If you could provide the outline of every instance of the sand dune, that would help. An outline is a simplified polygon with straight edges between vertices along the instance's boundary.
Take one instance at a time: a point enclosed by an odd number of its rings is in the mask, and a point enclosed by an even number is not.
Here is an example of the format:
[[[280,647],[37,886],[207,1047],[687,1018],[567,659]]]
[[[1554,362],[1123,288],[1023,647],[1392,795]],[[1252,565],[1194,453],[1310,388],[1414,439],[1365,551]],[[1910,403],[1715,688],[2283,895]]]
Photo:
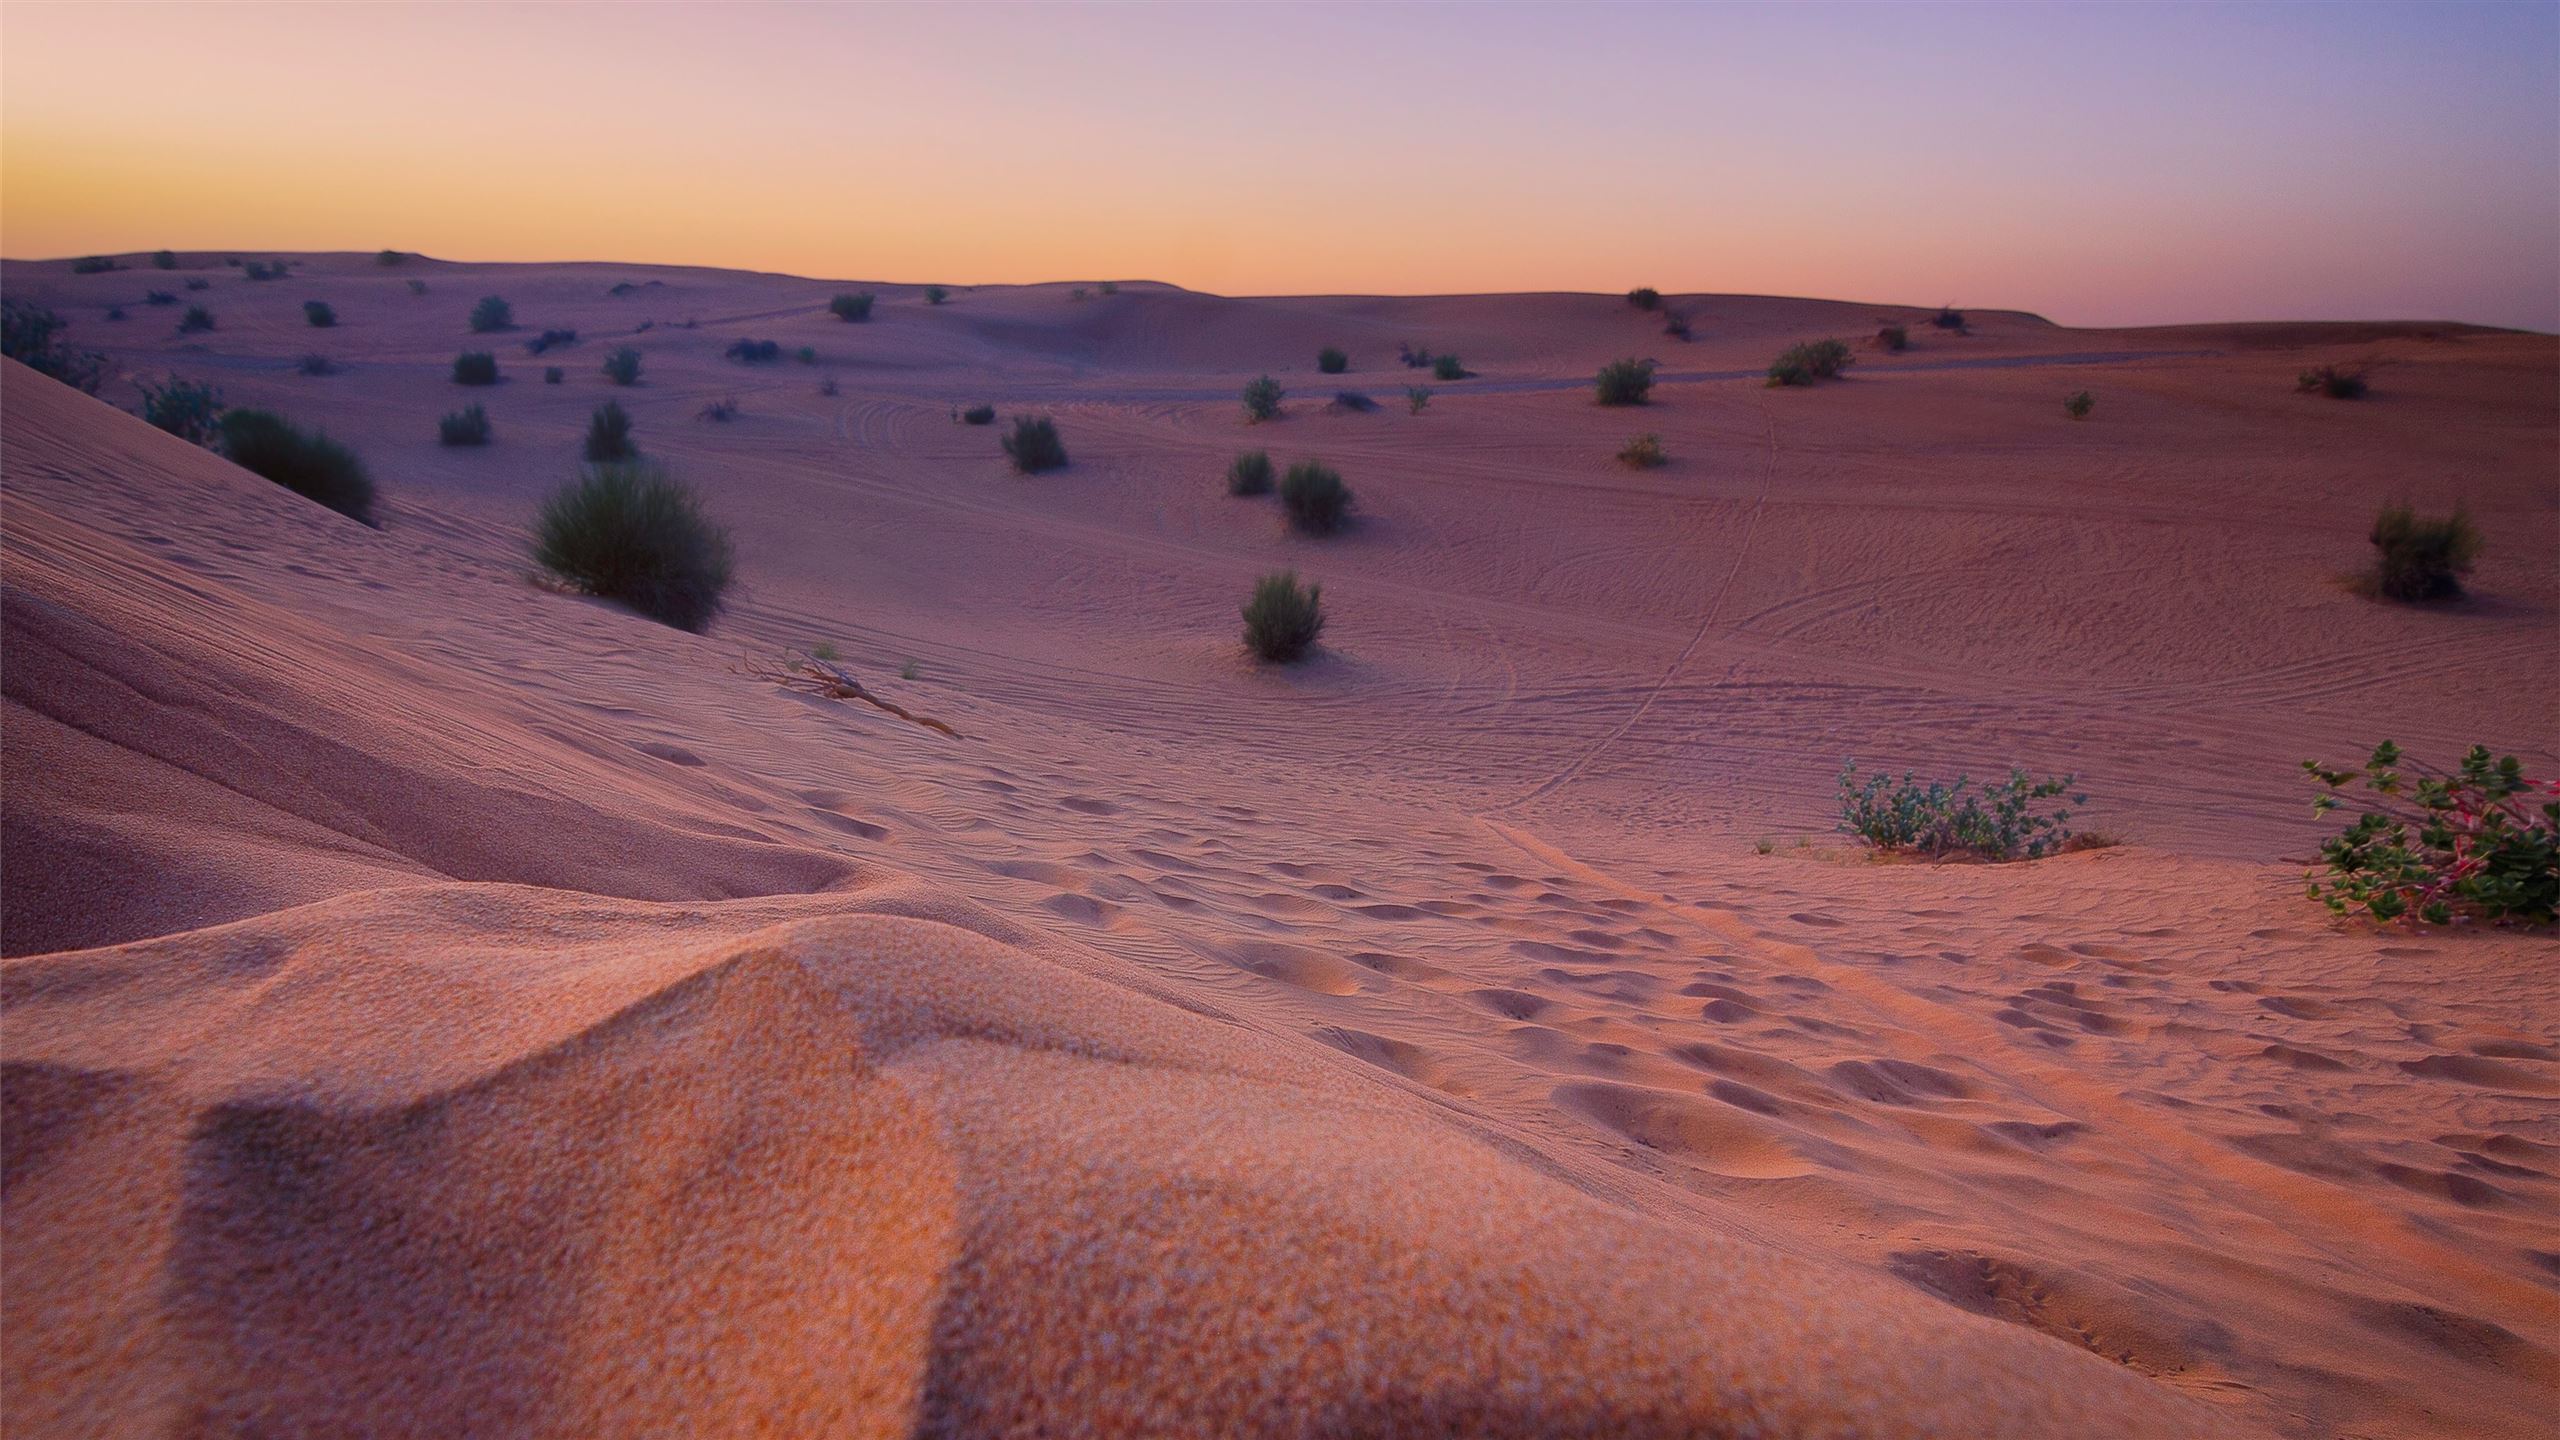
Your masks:
[[[1988,311],[1956,337],[1909,307],[1683,296],[1695,343],[1602,296],[1227,300],[1159,287],[980,289],[928,308],[911,288],[628,266],[478,267],[323,256],[269,285],[210,269],[219,329],[181,345],[132,277],[11,264],[10,292],[48,296],[130,379],[194,375],[349,438],[385,484],[385,526],[369,531],[12,365],[6,404],[5,1294],[0,1391],[13,1433],[2521,1435],[2560,1431],[2560,984],[2547,937],[2349,930],[2298,896],[2314,835],[2294,759],[2489,741],[2550,769],[2560,745],[2558,342],[2443,326],[2082,332]],[[527,584],[522,534],[608,394],[738,534],[744,596],[700,638]],[[1818,842],[1842,755],[1921,768],[2076,768],[2127,847],[2012,867],[1867,865]],[[2468,501],[2494,541],[2462,607],[2383,609],[2341,587],[2378,500]],[[1217,479],[1239,447],[1335,462],[1364,519],[1337,542],[1296,539]],[[1324,580],[1336,620],[1314,665],[1266,673],[1237,652],[1233,608],[1253,574],[1287,563]],[[740,657],[825,641],[885,696],[954,722],[964,741],[753,680]],[[1911,321],[1916,345],[1808,394],[1739,381],[1791,340],[1872,329]],[[978,400],[1057,415],[1076,463],[1023,480],[949,410]],[[1677,376],[1642,413],[1590,406],[1588,370],[1633,353]],[[1406,414],[1398,343],[1459,352],[1476,373]],[[2294,368],[2372,363],[2375,396],[2348,407],[2292,394]],[[479,398],[499,428],[486,452],[439,450],[434,415]],[[1246,427],[1235,389],[1267,370],[1293,391],[1282,421]],[[509,379],[477,395],[443,379],[458,348],[496,348]],[[722,360],[742,335],[818,348],[816,367]],[[1630,473],[1607,458],[1636,429],[1662,433],[1672,465]],[[526,331],[475,342],[462,313],[500,292]],[[625,339],[649,355],[644,385],[612,391],[594,366]],[[879,292],[867,326],[824,313],[839,288]],[[514,342],[550,326],[584,338],[538,360]],[[341,328],[302,329],[300,300],[330,299]]]

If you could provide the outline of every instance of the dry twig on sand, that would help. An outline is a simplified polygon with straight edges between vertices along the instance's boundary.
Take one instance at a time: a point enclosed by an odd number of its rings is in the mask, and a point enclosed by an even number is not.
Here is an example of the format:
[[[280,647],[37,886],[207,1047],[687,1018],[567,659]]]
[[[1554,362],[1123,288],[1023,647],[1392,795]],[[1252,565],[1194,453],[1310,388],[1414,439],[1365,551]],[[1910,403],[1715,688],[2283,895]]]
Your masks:
[[[966,738],[957,729],[940,719],[919,715],[868,690],[850,674],[831,662],[800,655],[789,655],[772,659],[750,659],[744,673],[788,688],[826,698],[860,700],[901,719],[957,739]]]

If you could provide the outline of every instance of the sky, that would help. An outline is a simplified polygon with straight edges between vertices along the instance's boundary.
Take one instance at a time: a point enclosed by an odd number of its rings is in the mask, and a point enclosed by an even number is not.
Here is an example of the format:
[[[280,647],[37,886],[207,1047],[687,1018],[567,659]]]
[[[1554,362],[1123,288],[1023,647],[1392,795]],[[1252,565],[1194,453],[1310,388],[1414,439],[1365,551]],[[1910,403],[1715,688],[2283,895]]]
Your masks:
[[[2560,330],[2560,3],[1934,4],[100,5],[11,0],[0,11],[0,253],[22,259],[146,249],[413,250],[448,259],[677,262],[897,283],[1155,279],[1225,294],[1708,291],[2024,309],[2082,326],[2289,318],[2432,318]]]

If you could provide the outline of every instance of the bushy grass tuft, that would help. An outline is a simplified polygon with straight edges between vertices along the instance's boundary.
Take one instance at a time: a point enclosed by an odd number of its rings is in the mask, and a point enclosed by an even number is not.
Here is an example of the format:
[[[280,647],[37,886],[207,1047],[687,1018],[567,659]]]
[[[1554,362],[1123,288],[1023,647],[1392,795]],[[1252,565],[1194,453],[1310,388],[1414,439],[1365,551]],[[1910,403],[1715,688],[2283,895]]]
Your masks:
[[[139,386],[142,403],[142,416],[148,424],[201,447],[211,445],[218,435],[225,406],[217,389],[205,382],[172,378],[159,387],[146,383]]]
[[[602,371],[612,383],[621,386],[630,386],[637,382],[642,372],[642,354],[636,348],[625,346],[612,351],[603,364]]]
[[[486,445],[491,437],[491,426],[483,406],[476,403],[460,411],[449,413],[439,420],[439,438],[442,445],[450,447]]]
[[[1693,338],[1691,321],[1687,315],[1676,311],[1666,312],[1663,329],[1666,335],[1685,342]]]
[[[1242,403],[1249,422],[1257,423],[1278,417],[1285,392],[1274,378],[1265,374],[1246,384],[1242,392]]]
[[[1963,333],[1968,327],[1968,319],[1964,313],[1950,306],[1943,306],[1931,319],[1930,323],[1936,328]]]
[[[1654,365],[1651,361],[1628,358],[1612,362],[1601,367],[1596,378],[1597,402],[1605,406],[1626,406],[1647,404],[1654,379]]]
[[[155,289],[145,293],[145,304],[152,306],[173,306],[178,303],[178,297],[170,292]]]
[[[1352,493],[1337,472],[1317,461],[1303,461],[1290,466],[1279,486],[1279,498],[1293,528],[1307,534],[1324,535],[1336,532],[1346,523],[1353,503]]]
[[[215,328],[214,315],[203,305],[193,305],[186,310],[178,326],[179,333],[184,334],[209,332]]]
[[[71,272],[76,275],[85,275],[118,271],[124,268],[111,257],[101,256],[91,256],[73,260],[71,264]]]
[[[1301,585],[1294,570],[1262,576],[1242,610],[1245,645],[1265,662],[1288,663],[1301,659],[1314,645],[1324,628],[1320,585]]]
[[[1909,347],[1908,328],[1899,324],[1888,324],[1880,327],[1876,337],[1878,345],[1889,353],[1901,353]]]
[[[188,276],[183,281],[183,288],[189,291],[202,291],[208,289],[211,283],[208,278],[200,276]]]
[[[1634,468],[1655,468],[1667,463],[1667,456],[1663,449],[1658,434],[1645,434],[1635,438],[1617,453],[1616,459]]]
[[[326,302],[317,300],[310,300],[302,303],[307,325],[314,328],[331,328],[337,324],[337,316],[333,306]]]
[[[426,281],[422,279],[412,278],[405,282],[408,292],[414,296],[422,296],[428,293],[428,286]]]
[[[1626,298],[1628,303],[1638,310],[1647,311],[1655,310],[1661,303],[1660,293],[1654,287],[1639,287],[1628,292]]]
[[[537,337],[525,343],[528,352],[538,356],[552,349],[574,345],[579,337],[574,329],[546,329]]]
[[[2064,403],[2067,416],[2074,420],[2084,420],[2094,409],[2094,397],[2087,389],[2073,393],[2067,397]]]
[[[2303,371],[2298,378],[2298,391],[2322,393],[2330,398],[2345,399],[2363,398],[2369,387],[2365,372],[2348,370],[2331,365]]]
[[[997,417],[996,407],[991,404],[979,404],[968,409],[962,413],[962,418],[967,425],[982,426],[992,424]]]
[[[492,333],[514,328],[511,304],[500,296],[485,296],[474,305],[469,318],[469,328],[474,333]]]
[[[1431,400],[1433,392],[1428,386],[1406,386],[1405,393],[1409,406],[1409,413],[1416,415],[1423,413]]]
[[[565,368],[557,365],[545,367],[543,374],[544,383],[550,385],[557,385],[565,382]]]
[[[1435,378],[1444,381],[1458,381],[1470,378],[1470,373],[1464,367],[1459,357],[1453,354],[1445,353],[1432,357],[1430,364]]]
[[[390,267],[404,264],[409,257],[403,252],[391,249],[384,249],[377,253],[376,264],[383,267]]]
[[[2007,781],[1977,787],[1963,775],[1950,784],[1919,785],[1907,771],[1898,782],[1883,772],[1860,779],[1854,761],[1840,772],[1841,831],[1858,836],[1883,852],[1934,856],[1967,855],[1990,860],[2036,859],[2062,848],[2072,837],[2065,824],[2075,806],[2086,805],[2086,795],[2070,795],[2068,804],[2044,814],[2030,813],[2035,803],[2065,796],[2075,781],[2071,775],[2032,781],[2023,769],[2014,769]]]
[[[692,491],[647,461],[588,466],[580,480],[549,497],[538,516],[535,555],[539,564],[583,592],[622,603],[655,620],[688,631],[701,631],[718,612],[732,575],[733,555],[728,534],[704,515]]]
[[[1328,346],[1319,350],[1318,361],[1319,370],[1324,374],[1343,374],[1348,368],[1348,358],[1346,352],[1337,347]]]
[[[778,342],[767,339],[741,339],[732,343],[725,352],[728,358],[744,363],[757,364],[777,362],[781,357],[782,349]]]
[[[946,287],[939,285],[930,285],[924,288],[923,294],[929,305],[938,306],[943,305],[949,299],[949,292]]]
[[[1337,391],[1332,403],[1338,409],[1360,413],[1372,412],[1378,408],[1377,402],[1365,393],[1349,390]]]
[[[1835,338],[1793,345],[1770,364],[1768,375],[1770,385],[1811,385],[1817,380],[1835,378],[1855,361],[1847,344]]]
[[[1434,359],[1427,349],[1420,349],[1407,342],[1399,345],[1399,361],[1408,368],[1425,369],[1430,367]]]
[[[2471,571],[2481,548],[2481,536],[2464,508],[2458,505],[2450,515],[2439,518],[2421,517],[2407,505],[2386,506],[2376,518],[2368,539],[2377,551],[2373,579],[2376,590],[2386,598],[2410,602],[2458,597],[2462,592],[2460,577]]]
[[[472,386],[496,385],[501,375],[494,353],[486,352],[462,352],[454,359],[451,376],[453,383]]]
[[[742,414],[742,408],[734,395],[708,402],[698,413],[698,418],[721,423],[732,421]]]
[[[639,450],[632,437],[632,419],[618,402],[608,401],[593,412],[584,442],[584,455],[589,462],[602,464],[627,461],[637,458]]]
[[[153,253],[151,260],[152,267],[163,270],[175,270],[179,263],[177,255],[172,250],[163,249]]]
[[[1254,496],[1271,492],[1274,487],[1275,468],[1267,452],[1258,450],[1239,454],[1229,467],[1227,474],[1227,492],[1234,496]]]
[[[375,486],[355,452],[317,431],[304,432],[271,411],[232,408],[221,415],[219,430],[222,451],[232,462],[361,523],[374,526]]]
[[[338,368],[329,357],[316,353],[307,353],[296,361],[296,372],[307,377],[321,377],[336,373]]]
[[[1020,416],[1015,419],[1011,433],[1002,438],[1002,447],[1018,471],[1031,474],[1064,467],[1069,460],[1055,423],[1047,417]]]
[[[287,262],[279,261],[254,260],[246,263],[243,269],[245,278],[254,282],[265,282],[285,278],[288,272]]]
[[[96,394],[106,374],[104,356],[72,347],[66,335],[67,323],[47,307],[11,297],[0,300],[0,352],[59,382],[92,395]]]
[[[830,300],[829,309],[840,320],[849,323],[868,321],[876,298],[870,292],[856,293],[839,293]]]

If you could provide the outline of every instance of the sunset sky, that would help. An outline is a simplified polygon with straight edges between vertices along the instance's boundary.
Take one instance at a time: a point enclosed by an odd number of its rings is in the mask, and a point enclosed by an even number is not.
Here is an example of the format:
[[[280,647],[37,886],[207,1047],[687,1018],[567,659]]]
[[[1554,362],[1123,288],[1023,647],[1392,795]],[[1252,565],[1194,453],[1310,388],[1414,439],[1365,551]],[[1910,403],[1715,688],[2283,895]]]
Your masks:
[[[2023,308],[2079,325],[2286,317],[2409,317],[2560,328],[2560,5],[1581,6],[391,6],[49,5],[10,0],[0,19],[0,248],[19,259],[170,246],[282,251],[398,247],[452,259],[660,261],[914,283],[1149,278],[1230,294],[1664,288]]]

